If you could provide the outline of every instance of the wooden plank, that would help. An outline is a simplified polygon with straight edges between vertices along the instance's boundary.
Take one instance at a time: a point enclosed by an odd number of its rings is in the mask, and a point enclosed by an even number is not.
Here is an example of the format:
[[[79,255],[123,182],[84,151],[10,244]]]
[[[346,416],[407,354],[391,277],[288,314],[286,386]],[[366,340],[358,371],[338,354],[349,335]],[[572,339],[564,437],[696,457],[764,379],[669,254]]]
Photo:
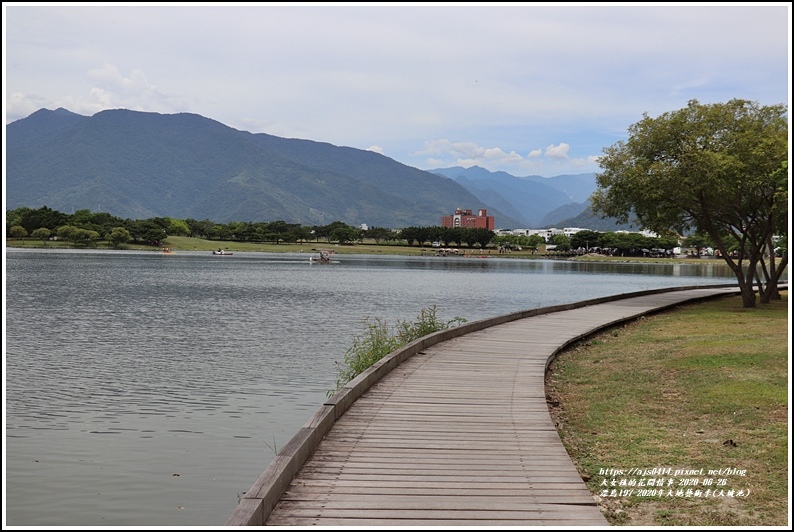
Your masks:
[[[659,308],[704,295],[726,293],[724,288],[710,290],[674,291],[631,298],[520,319],[473,332],[428,347],[399,366],[362,393],[333,426],[291,483],[267,520],[268,525],[372,526],[497,525],[587,526],[607,524],[564,449],[550,417],[546,401],[544,377],[549,358],[562,345],[602,327]]]
[[[452,484],[461,484],[475,482],[516,483],[541,483],[548,482],[555,483],[565,481],[582,483],[581,478],[574,473],[556,472],[538,472],[530,473],[520,476],[513,476],[501,475],[497,476],[473,475],[428,475],[406,474],[402,475],[374,474],[367,474],[345,475],[349,478],[355,478],[362,481],[368,481],[374,484],[386,483],[395,480],[402,482],[420,482],[425,481],[446,482]],[[339,479],[343,475],[328,473],[309,473],[301,474],[299,478],[328,479]]]
[[[323,485],[315,484],[306,484],[294,485],[284,493],[282,500],[302,500],[308,497],[314,497],[323,499],[348,495],[352,496],[367,495],[403,495],[420,496],[440,494],[450,496],[494,497],[528,495],[536,501],[558,503],[561,499],[560,490],[566,490],[565,501],[569,503],[586,504],[593,503],[593,496],[584,489],[580,492],[570,493],[570,484],[554,484],[560,488],[554,490],[538,489],[526,484],[510,488],[494,489],[490,483],[487,487],[473,488],[466,487],[452,488],[446,486],[435,488],[424,487],[422,484],[402,487],[390,485],[382,486],[361,485],[357,486],[344,486],[333,483]]]
[[[509,519],[503,518],[485,521],[481,520],[448,519],[440,520],[401,518],[378,518],[368,517],[364,518],[314,517],[300,517],[291,516],[280,518],[274,518],[266,523],[270,526],[291,527],[300,526],[341,527],[339,528],[358,527],[449,527],[461,526],[488,527],[492,525],[504,527],[537,526],[557,526],[582,527],[593,523],[573,518],[569,519],[563,518],[557,519],[540,517],[531,519]]]
[[[545,482],[541,484],[506,482],[497,481],[493,482],[473,482],[462,485],[455,489],[496,490],[504,490],[527,489],[540,491],[557,490],[570,490],[572,485],[579,486],[588,493],[587,489],[578,479],[572,482]],[[295,478],[288,489],[292,489],[298,486],[320,486],[328,488],[355,488],[370,485],[366,481],[354,479],[320,479],[304,477]],[[449,482],[425,481],[419,482],[396,479],[388,482],[388,487],[397,488],[406,488],[415,487],[419,489],[426,489],[449,488]]]
[[[357,446],[353,444],[335,444],[323,442],[322,448],[318,448],[312,458],[313,459],[323,456],[324,452],[340,454],[349,454],[354,451],[357,453],[372,453],[380,455],[396,454],[427,457],[446,456],[450,456],[457,457],[461,456],[462,451],[458,450],[442,448],[429,448],[421,449],[420,453],[416,449],[393,447],[367,448],[363,446]],[[473,458],[488,456],[499,457],[509,456],[514,457],[523,457],[531,452],[531,445],[527,443],[526,448],[505,450],[501,449],[497,449],[489,450],[487,453],[467,454]],[[540,453],[539,457],[550,455],[558,456],[559,449],[547,448],[537,451]]]
[[[314,517],[318,516],[356,518],[360,519],[381,518],[395,519],[404,518],[440,520],[451,519],[468,519],[481,522],[485,521],[496,522],[501,519],[518,519],[531,520],[540,518],[548,520],[554,520],[555,515],[568,520],[593,521],[592,516],[588,515],[594,508],[559,505],[542,505],[543,509],[527,510],[518,509],[509,511],[481,510],[414,509],[409,512],[404,509],[370,509],[318,508],[311,507],[303,508],[289,501],[280,503],[266,524],[271,526],[279,523],[272,520],[272,516],[280,514],[295,517]]]
[[[539,475],[560,474],[565,466],[563,465],[547,468],[535,468],[523,467],[519,469],[507,467],[499,468],[495,467],[483,469],[469,469],[459,466],[448,468],[413,467],[409,466],[387,468],[383,467],[379,468],[335,467],[319,467],[312,465],[307,465],[303,474],[307,476],[335,475],[339,477],[365,476],[408,476],[415,478],[419,475],[425,476],[454,477],[468,478],[483,477],[493,478],[495,474],[500,476],[504,479],[515,477],[526,481],[533,475]],[[566,468],[567,472],[576,472],[574,467]],[[577,474],[574,478],[579,478]]]
[[[401,469],[412,467],[416,470],[439,469],[446,469],[453,467],[465,466],[473,470],[487,470],[496,471],[504,469],[514,470],[519,467],[535,470],[556,469],[570,463],[570,459],[566,457],[551,458],[540,461],[533,461],[516,459],[488,460],[469,461],[466,455],[462,454],[457,458],[435,459],[424,459],[412,456],[393,459],[374,460],[353,457],[349,460],[341,460],[336,458],[319,457],[303,467],[336,467],[394,469]]]
[[[359,495],[344,497],[331,497],[323,500],[306,498],[298,500],[290,499],[282,499],[278,504],[277,509],[289,514],[293,509],[300,512],[314,509],[329,510],[360,510],[385,511],[396,509],[413,511],[435,511],[478,512],[492,511],[513,512],[520,508],[522,512],[546,512],[552,504],[535,502],[531,496],[507,496],[493,497],[430,495],[419,496],[401,495],[380,496]],[[589,506],[596,506],[591,496],[587,504],[566,504],[564,509],[573,513]]]

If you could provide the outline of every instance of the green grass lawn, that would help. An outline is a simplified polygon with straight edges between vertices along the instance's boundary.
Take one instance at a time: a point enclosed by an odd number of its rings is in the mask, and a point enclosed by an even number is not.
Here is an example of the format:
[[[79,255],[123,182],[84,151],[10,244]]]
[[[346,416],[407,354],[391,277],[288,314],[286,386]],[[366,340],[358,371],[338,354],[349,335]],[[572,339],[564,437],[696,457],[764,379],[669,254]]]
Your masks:
[[[220,248],[231,251],[276,252],[300,252],[311,253],[312,249],[331,249],[340,254],[428,255],[433,255],[436,250],[429,246],[410,246],[395,244],[368,242],[344,245],[325,242],[312,242],[272,244],[209,240],[178,236],[169,236],[162,245],[176,251],[211,251]],[[724,260],[718,259],[667,258],[625,257],[614,257],[595,255],[572,257],[557,256],[553,253],[533,252],[526,250],[501,254],[495,249],[482,250],[463,246],[459,248],[459,256],[467,255],[506,258],[549,259],[590,261],[633,262],[716,264],[724,264]],[[75,248],[74,243],[63,241],[43,241],[31,238],[19,239],[6,238],[6,247],[19,248]],[[127,244],[121,249],[160,251],[157,247],[132,244]],[[110,249],[107,242],[101,241],[90,249]]]
[[[708,526],[780,526],[788,523],[788,363],[788,294],[784,291],[783,300],[751,309],[742,308],[741,298],[734,297],[687,305],[606,331],[563,352],[552,365],[546,378],[552,411],[562,439],[593,494],[599,496],[612,524]],[[664,494],[638,496],[640,486],[620,486],[620,480],[664,478]],[[672,470],[671,474],[628,475],[630,468]],[[708,470],[746,470],[746,475],[708,474]],[[704,473],[675,475],[675,471],[688,469]],[[683,494],[667,495],[670,488],[684,488]],[[712,496],[715,488],[735,496]],[[630,496],[620,496],[620,490],[635,489]],[[610,474],[609,469],[624,470],[623,474]],[[611,489],[619,490],[614,498]]]

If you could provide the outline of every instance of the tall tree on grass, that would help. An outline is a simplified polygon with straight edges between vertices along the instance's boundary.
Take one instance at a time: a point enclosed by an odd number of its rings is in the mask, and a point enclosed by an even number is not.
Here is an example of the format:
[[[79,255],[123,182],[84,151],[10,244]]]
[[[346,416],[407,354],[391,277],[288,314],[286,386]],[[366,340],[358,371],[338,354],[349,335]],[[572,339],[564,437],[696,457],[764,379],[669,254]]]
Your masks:
[[[643,119],[628,128],[629,138],[605,149],[598,163],[604,171],[596,176],[598,188],[591,199],[594,211],[626,223],[632,216],[640,226],[662,234],[672,231],[682,234],[689,230],[701,231],[710,237],[736,276],[741,290],[744,308],[755,307],[754,281],[762,285],[762,302],[767,300],[787,263],[786,256],[772,268],[760,268],[772,238],[788,218],[787,196],[788,176],[781,168],[788,155],[788,129],[785,104],[762,106],[756,102],[734,99],[726,103],[704,104],[692,99],[685,108],[653,118],[644,113]],[[738,242],[738,253],[734,257],[727,252],[732,240]]]
[[[777,283],[786,267],[788,262],[788,226],[789,222],[788,209],[788,161],[783,161],[778,169],[774,172],[773,177],[778,183],[775,194],[775,206],[771,215],[777,225],[774,229],[774,235],[770,234],[766,243],[768,252],[768,265],[766,254],[762,254],[761,263],[761,270],[764,276],[775,281],[767,284],[761,295],[761,302],[767,302],[771,299],[780,299],[780,295],[777,289]],[[776,246],[785,250],[781,256],[781,260],[777,262],[776,251]],[[779,237],[778,243],[773,241],[773,236]]]

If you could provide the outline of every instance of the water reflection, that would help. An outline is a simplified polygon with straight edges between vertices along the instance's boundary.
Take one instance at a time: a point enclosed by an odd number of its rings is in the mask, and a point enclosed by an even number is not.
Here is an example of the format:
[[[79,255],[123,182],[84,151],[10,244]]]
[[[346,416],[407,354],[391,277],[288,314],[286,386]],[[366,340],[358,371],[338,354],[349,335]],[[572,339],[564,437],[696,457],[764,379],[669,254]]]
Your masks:
[[[249,488],[273,457],[271,447],[282,447],[325,399],[325,392],[335,384],[336,366],[355,335],[362,333],[363,319],[377,317],[389,321],[414,318],[422,308],[438,304],[441,319],[459,316],[474,320],[526,309],[646,289],[735,281],[727,266],[606,263],[495,258],[374,256],[344,255],[330,267],[309,263],[309,254],[236,253],[226,258],[197,252],[168,255],[141,252],[41,251],[7,251],[6,347],[7,519],[10,525],[51,526],[68,525],[95,526],[221,525],[237,504],[237,494]],[[41,512],[41,500],[47,500],[47,511]]]

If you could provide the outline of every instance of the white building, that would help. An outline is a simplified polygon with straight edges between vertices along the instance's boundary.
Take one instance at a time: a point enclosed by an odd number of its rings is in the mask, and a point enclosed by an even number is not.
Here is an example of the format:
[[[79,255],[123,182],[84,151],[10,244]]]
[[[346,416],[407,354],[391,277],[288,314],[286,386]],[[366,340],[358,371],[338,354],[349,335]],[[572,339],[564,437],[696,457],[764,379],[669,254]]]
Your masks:
[[[527,236],[538,235],[548,242],[554,235],[564,235],[570,238],[574,234],[580,231],[589,230],[582,228],[565,228],[561,229],[555,228],[551,228],[547,229],[518,229],[500,232],[497,231],[497,234],[511,234],[519,236]]]

